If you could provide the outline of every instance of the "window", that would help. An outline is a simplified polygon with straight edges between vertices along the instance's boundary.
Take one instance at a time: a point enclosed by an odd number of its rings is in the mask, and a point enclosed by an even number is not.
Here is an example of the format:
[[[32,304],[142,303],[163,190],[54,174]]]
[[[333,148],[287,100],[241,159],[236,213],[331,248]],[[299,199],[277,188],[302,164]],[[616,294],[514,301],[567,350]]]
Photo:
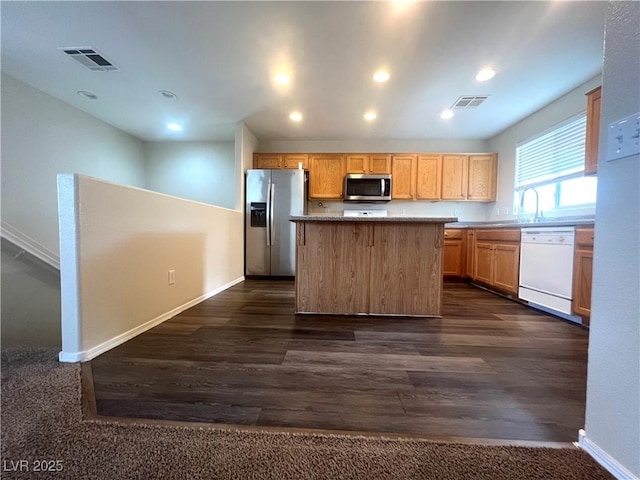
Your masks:
[[[515,202],[523,213],[536,213],[536,202],[539,212],[566,212],[570,209],[594,207],[596,199],[597,177],[584,177],[586,121],[585,113],[551,129],[532,139],[518,145],[516,149],[516,165]],[[529,194],[527,190],[535,190],[536,194]]]

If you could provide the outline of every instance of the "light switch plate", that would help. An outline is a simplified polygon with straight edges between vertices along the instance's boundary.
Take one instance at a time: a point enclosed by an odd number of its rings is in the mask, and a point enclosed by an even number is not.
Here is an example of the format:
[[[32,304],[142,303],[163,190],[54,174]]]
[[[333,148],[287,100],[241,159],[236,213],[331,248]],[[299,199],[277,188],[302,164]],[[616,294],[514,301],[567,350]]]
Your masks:
[[[608,124],[607,133],[606,160],[612,161],[624,158],[632,155],[636,155],[640,154],[640,113],[636,113],[625,118]]]

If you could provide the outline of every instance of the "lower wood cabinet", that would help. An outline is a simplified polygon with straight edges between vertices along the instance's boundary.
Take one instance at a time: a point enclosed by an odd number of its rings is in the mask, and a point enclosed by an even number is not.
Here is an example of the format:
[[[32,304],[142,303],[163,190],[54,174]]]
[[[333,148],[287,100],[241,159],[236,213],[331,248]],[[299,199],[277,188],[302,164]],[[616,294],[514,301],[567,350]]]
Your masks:
[[[578,227],[576,230],[576,237],[574,256],[573,300],[572,305],[572,310],[574,314],[584,317],[590,317],[591,311],[592,276],[594,231],[594,227]],[[582,323],[588,325],[588,321]]]
[[[516,229],[477,229],[475,235],[474,264],[474,274],[473,279],[488,286],[505,293],[517,295],[519,280],[520,228]]]
[[[443,275],[446,276],[460,277],[464,276],[466,251],[464,241],[464,230],[460,229],[445,229],[444,236],[444,248],[443,271]]]
[[[475,275],[474,271],[475,265],[475,237],[476,231],[473,229],[466,229],[465,247],[466,253],[465,260],[464,277],[467,278],[473,279]]]

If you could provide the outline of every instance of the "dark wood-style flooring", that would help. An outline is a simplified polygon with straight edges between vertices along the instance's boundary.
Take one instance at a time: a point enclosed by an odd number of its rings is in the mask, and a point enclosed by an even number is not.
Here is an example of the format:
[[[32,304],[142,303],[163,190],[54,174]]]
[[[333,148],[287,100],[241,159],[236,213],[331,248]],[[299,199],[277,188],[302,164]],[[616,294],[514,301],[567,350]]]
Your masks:
[[[463,283],[445,283],[443,318],[410,318],[294,315],[293,281],[247,280],[92,360],[91,366],[98,415],[242,425],[456,437],[561,442],[575,441],[584,421],[588,332],[582,328]]]

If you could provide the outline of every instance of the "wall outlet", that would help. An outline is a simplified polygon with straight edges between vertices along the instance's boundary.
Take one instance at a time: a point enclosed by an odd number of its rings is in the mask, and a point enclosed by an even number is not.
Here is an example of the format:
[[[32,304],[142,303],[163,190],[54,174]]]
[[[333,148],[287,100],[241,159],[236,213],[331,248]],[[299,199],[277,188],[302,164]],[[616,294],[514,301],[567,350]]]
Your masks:
[[[175,284],[175,270],[169,270],[168,273],[168,284],[171,285]]]
[[[508,207],[504,207],[504,211],[503,209],[504,215],[509,215],[510,211],[510,208]]]
[[[454,209],[454,216],[459,216],[460,214],[460,209],[456,209],[458,208]]]

